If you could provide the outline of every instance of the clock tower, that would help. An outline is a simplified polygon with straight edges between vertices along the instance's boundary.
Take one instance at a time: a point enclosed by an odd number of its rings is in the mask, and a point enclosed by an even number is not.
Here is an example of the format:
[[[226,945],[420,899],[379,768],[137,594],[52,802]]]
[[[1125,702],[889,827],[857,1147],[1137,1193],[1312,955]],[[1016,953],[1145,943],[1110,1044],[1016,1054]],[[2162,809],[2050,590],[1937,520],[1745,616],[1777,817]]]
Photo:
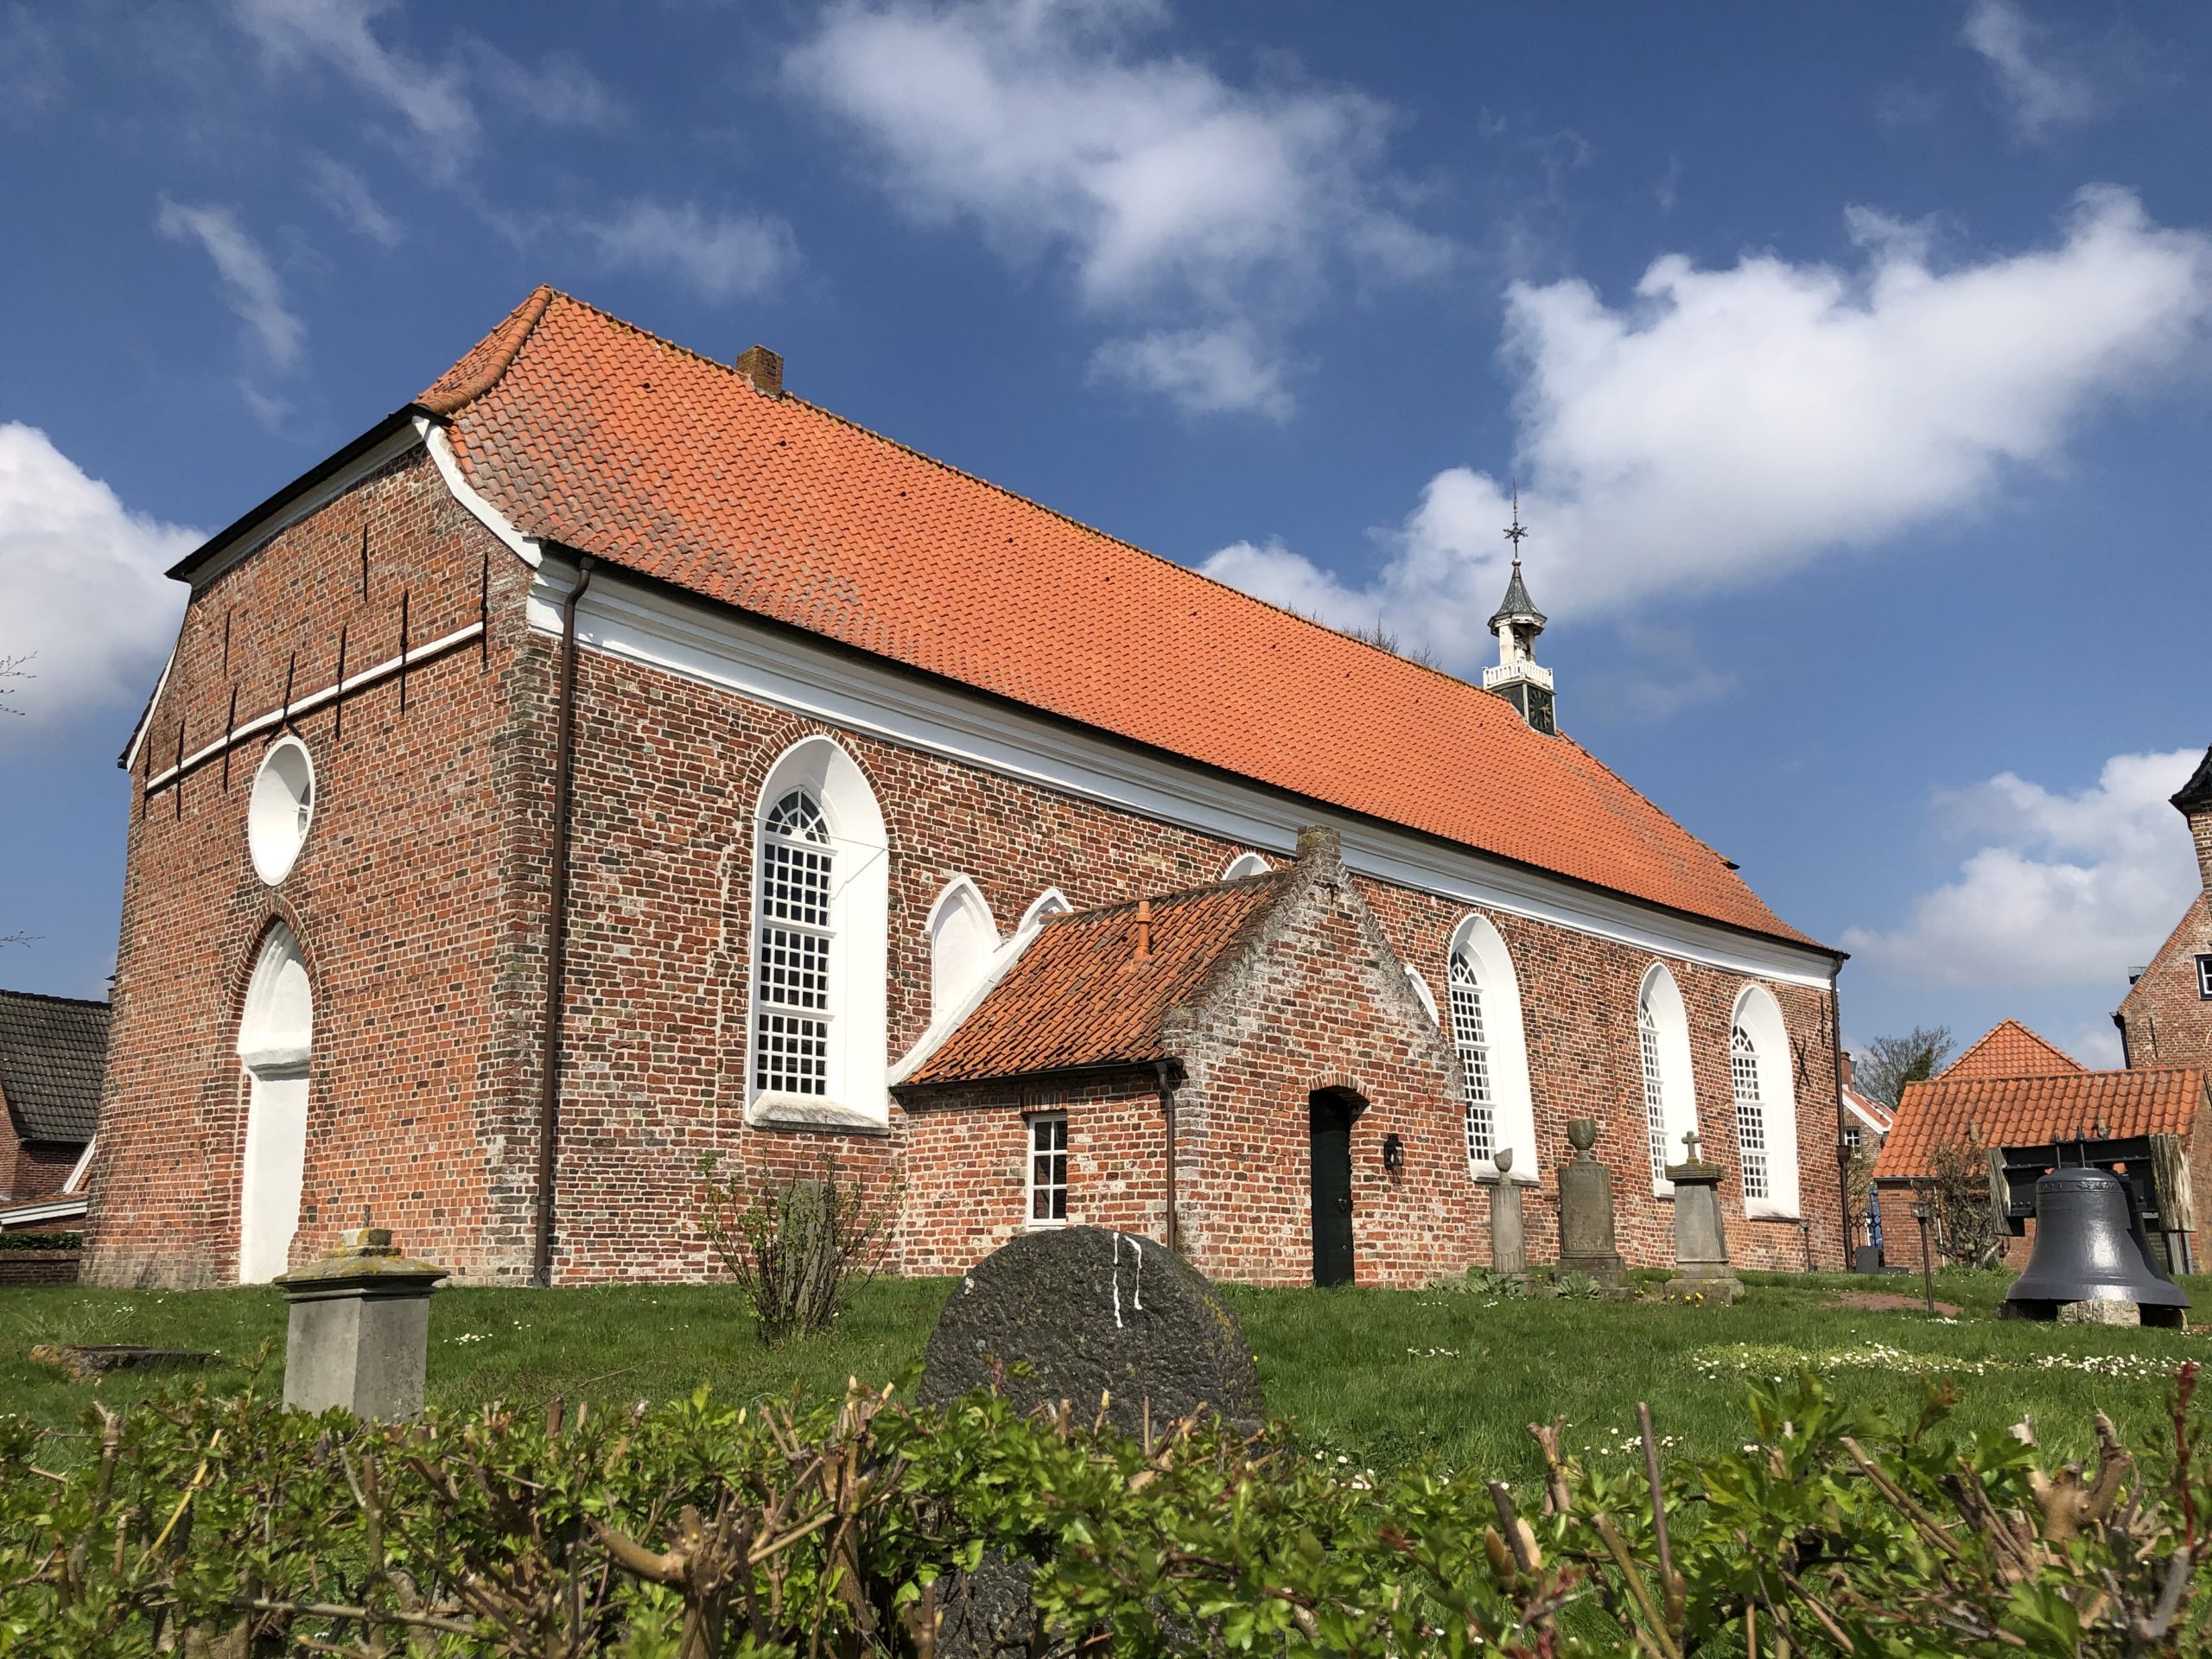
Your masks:
[[[1514,499],[1514,523],[1503,532],[1515,549],[1510,582],[1498,609],[1489,620],[1489,630],[1499,639],[1499,664],[1484,671],[1483,687],[1512,703],[1533,730],[1549,736],[1555,732],[1554,676],[1550,669],[1535,661],[1535,642],[1546,626],[1547,618],[1535,607],[1522,580],[1518,543],[1527,531],[1518,520],[1516,487]]]

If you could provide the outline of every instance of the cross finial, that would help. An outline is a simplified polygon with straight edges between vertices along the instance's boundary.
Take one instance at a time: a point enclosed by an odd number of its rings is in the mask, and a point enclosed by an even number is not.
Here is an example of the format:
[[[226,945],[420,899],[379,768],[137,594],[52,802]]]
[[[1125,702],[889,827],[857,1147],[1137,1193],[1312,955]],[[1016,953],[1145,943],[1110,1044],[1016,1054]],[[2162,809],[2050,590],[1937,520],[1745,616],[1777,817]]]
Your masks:
[[[1700,1135],[1693,1128],[1684,1134],[1682,1138],[1686,1147],[1686,1162],[1694,1164],[1700,1161]]]
[[[1513,557],[1517,566],[1519,542],[1528,533],[1527,529],[1519,522],[1517,505],[1517,477],[1512,482],[1512,524],[1502,532],[1513,545]]]

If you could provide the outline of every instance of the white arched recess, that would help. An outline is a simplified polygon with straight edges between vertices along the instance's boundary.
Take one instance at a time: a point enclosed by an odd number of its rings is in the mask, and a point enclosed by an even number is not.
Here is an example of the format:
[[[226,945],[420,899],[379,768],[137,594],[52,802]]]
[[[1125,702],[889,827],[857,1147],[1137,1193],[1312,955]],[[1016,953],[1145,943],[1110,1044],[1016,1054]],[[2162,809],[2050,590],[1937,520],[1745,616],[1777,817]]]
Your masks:
[[[988,971],[1001,940],[988,903],[970,879],[961,874],[948,884],[933,905],[926,925],[931,950],[931,1020],[934,1026],[963,1004]]]
[[[1271,868],[1265,857],[1255,852],[1246,852],[1237,855],[1224,868],[1220,879],[1224,882],[1268,873]]]
[[[237,1049],[248,1077],[248,1097],[242,1158],[238,1239],[238,1279],[241,1283],[264,1282],[285,1272],[298,1220],[303,1178],[313,1025],[313,995],[306,964],[290,928],[280,923],[270,929],[248,985]]]
[[[817,734],[791,746],[771,768],[754,807],[753,926],[746,1093],[748,1120],[885,1124],[889,1121],[886,1069],[888,851],[887,830],[872,787],[853,758],[834,739]],[[772,937],[792,907],[779,902],[770,867],[781,849],[801,850],[806,843],[772,828],[792,819],[779,812],[798,794],[819,814],[818,844],[829,855],[827,921],[809,931],[825,956],[819,994],[784,991],[786,943]],[[796,1024],[820,1033],[823,1051],[819,1076],[791,1084],[791,1068],[763,1065],[776,1033],[788,1033]]]
[[[1675,976],[1663,963],[1653,963],[1639,988],[1637,1013],[1639,1066],[1642,1080],[1654,1195],[1671,1194],[1673,1184],[1665,1178],[1665,1166],[1686,1160],[1685,1135],[1698,1128],[1693,1065],[1685,1008]]]
[[[1072,906],[1058,887],[1049,887],[1036,897],[1024,911],[1017,927],[1017,937],[1029,933],[1053,915],[1072,913]]]
[[[1454,932],[1446,960],[1447,994],[1451,998],[1446,1029],[1461,1054],[1471,1107],[1478,1091],[1486,1094],[1492,1127],[1491,1156],[1469,1155],[1471,1169],[1477,1176],[1496,1176],[1495,1150],[1510,1147],[1514,1154],[1510,1178],[1522,1184],[1537,1181],[1539,1164],[1520,989],[1509,950],[1493,923],[1481,915],[1469,915]]]
[[[1789,1037],[1777,1002],[1763,986],[1749,985],[1738,995],[1732,1015],[1731,1038],[1732,1083],[1742,1140],[1741,1121],[1754,1103],[1748,1098],[1748,1084],[1756,1076],[1758,1122],[1764,1140],[1767,1192],[1764,1197],[1753,1197],[1747,1180],[1745,1200],[1746,1216],[1796,1218],[1800,1213],[1799,1171],[1794,1079]]]

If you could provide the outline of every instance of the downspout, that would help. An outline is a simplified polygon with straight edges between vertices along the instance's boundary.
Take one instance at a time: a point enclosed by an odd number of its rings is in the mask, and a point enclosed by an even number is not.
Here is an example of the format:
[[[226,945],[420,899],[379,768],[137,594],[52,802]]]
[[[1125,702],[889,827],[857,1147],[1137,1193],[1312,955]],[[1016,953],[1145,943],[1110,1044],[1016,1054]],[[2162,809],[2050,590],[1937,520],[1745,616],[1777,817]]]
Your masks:
[[[1840,1035],[1840,996],[1835,978],[1832,976],[1830,982],[1830,1014],[1832,1041],[1832,1067],[1835,1082],[1836,1142],[1843,1269],[1848,1272],[1853,1257],[1852,1221],[1849,1192],[1851,1149],[1845,1140],[1848,1123],[1844,1092],[1843,1046]]]
[[[569,820],[572,793],[577,607],[589,587],[595,561],[586,554],[579,559],[578,575],[562,603],[562,652],[557,688],[554,813],[551,835],[545,1001],[539,1104],[539,1128],[533,1276],[539,1287],[550,1287],[552,1280],[553,1207],[556,1184],[557,1118],[565,990],[565,955],[569,868]]]
[[[1177,1064],[1170,1059],[1159,1059],[1154,1063],[1157,1088],[1165,1121],[1166,1136],[1166,1206],[1165,1243],[1169,1251],[1180,1253],[1177,1211],[1177,1158],[1175,1096],[1177,1086]]]

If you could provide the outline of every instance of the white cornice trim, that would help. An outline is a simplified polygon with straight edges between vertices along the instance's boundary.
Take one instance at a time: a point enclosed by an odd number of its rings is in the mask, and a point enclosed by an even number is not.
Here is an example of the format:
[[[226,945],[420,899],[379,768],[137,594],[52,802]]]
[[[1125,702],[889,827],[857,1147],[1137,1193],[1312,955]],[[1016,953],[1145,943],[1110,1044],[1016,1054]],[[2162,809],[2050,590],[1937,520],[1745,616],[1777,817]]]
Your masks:
[[[0,1230],[83,1216],[87,1212],[87,1199],[83,1196],[34,1202],[0,1210]]]
[[[355,486],[361,480],[423,442],[419,423],[401,429],[312,487],[295,493],[239,535],[219,558],[190,575],[191,591],[195,596],[220,575],[255,552],[282,531],[319,511]]]
[[[138,755],[151,729],[153,714],[173,670],[181,638],[181,623],[180,625],[179,639],[175,641],[148,702],[119,761],[119,767],[127,772],[136,766]]]
[[[1207,833],[1291,860],[1300,826],[1318,822],[1339,830],[1344,862],[1357,872],[1480,909],[1504,912],[1664,956],[1784,984],[1826,989],[1833,986],[1834,961],[1825,953],[1665,912],[1367,820],[1078,730],[1042,716],[755,621],[735,609],[639,583],[602,563],[577,611],[578,642],[588,648],[1057,791]],[[527,603],[529,626],[557,639],[562,601],[574,580],[574,566],[548,549]]]
[[[440,476],[454,499],[534,570],[539,566],[542,556],[541,543],[523,534],[466,480],[444,429],[425,416],[416,416],[413,423]]]

